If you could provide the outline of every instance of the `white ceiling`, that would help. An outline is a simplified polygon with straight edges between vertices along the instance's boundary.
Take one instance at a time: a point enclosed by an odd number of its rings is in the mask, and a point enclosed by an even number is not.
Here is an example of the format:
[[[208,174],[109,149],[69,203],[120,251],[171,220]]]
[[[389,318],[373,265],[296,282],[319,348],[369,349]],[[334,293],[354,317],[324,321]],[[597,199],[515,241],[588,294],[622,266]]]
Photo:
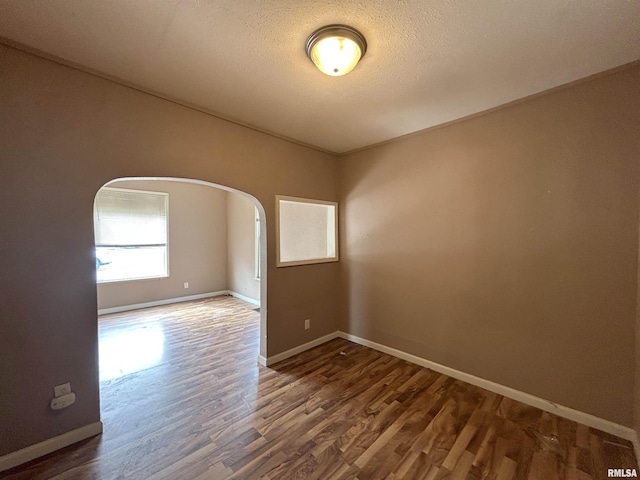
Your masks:
[[[0,0],[0,36],[224,117],[333,152],[342,153],[473,114],[580,78],[640,59],[640,0],[399,0],[389,1],[344,0],[314,1],[252,0]],[[358,67],[344,78],[322,75],[305,56],[304,42],[316,28],[333,23],[346,23],[360,30],[368,41],[368,51]]]

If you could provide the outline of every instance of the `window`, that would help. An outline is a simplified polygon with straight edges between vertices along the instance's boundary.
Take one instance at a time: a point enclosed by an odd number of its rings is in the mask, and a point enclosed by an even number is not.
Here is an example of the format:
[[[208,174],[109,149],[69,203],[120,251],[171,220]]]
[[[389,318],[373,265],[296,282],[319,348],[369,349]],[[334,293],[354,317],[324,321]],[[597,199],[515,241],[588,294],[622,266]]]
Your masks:
[[[322,201],[280,196],[276,196],[277,248],[277,267],[338,261],[337,218],[337,203]]]
[[[260,225],[260,218],[258,209],[254,206],[255,231],[255,279],[257,280],[261,278],[260,263],[260,236],[261,232]]]
[[[167,220],[168,194],[164,193],[104,187],[98,192],[94,205],[94,223],[96,251],[97,282],[109,282],[168,276]]]

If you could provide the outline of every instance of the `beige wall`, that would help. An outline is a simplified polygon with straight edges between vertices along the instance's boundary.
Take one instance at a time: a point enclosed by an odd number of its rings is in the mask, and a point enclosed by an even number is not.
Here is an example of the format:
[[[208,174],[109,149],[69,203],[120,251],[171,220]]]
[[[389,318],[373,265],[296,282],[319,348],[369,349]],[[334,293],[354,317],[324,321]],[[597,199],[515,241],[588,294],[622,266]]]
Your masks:
[[[558,91],[486,115],[350,155],[340,162],[341,200],[341,259],[345,300],[342,330],[627,426],[632,426],[638,237],[638,169],[640,154],[640,67],[636,67]]]
[[[173,177],[197,179],[245,191],[259,200],[264,208],[267,243],[265,276],[269,286],[260,314],[267,317],[263,338],[268,333],[268,350],[261,353],[273,355],[336,330],[338,263],[275,269],[274,200],[276,194],[332,200],[338,200],[336,158],[269,136],[5,46],[0,47],[0,214],[3,223],[0,250],[0,379],[0,456],[99,420],[97,313],[92,207],[96,191],[109,180],[125,177]],[[54,413],[47,408],[55,385],[70,381],[78,399],[73,407]],[[304,331],[303,319],[313,318],[313,329]]]
[[[168,221],[169,267],[169,277],[120,282],[100,283],[97,288],[99,309],[135,304],[225,290],[227,289],[227,276],[226,191],[216,188],[184,182],[162,181],[120,181],[109,184],[110,187],[165,192],[169,194]],[[189,289],[184,289],[184,282],[189,282]]]
[[[640,440],[640,243],[639,241],[638,252],[638,282],[636,310],[635,337],[635,379],[634,402],[634,409],[633,426]],[[638,226],[640,235],[640,214],[639,212]],[[639,185],[638,194],[638,199],[640,203],[640,187]]]
[[[635,68],[511,106],[497,112],[337,159],[0,45],[0,215],[3,225],[0,246],[0,379],[0,455],[99,420],[96,299],[92,206],[97,189],[114,178],[143,176],[193,178],[242,190],[257,198],[264,209],[267,245],[264,255],[261,316],[266,317],[269,356],[340,329],[625,425],[632,425],[638,241],[639,69]],[[278,194],[336,201],[341,184],[341,262],[275,269],[274,195]],[[70,380],[78,398],[75,406],[55,414],[47,409],[53,386]],[[341,325],[337,324],[339,293],[344,292]],[[312,318],[312,330],[303,331],[303,319]]]
[[[255,278],[255,206],[249,199],[233,193],[227,193],[227,243],[228,247],[227,266],[228,289],[257,301],[260,301],[260,281]]]

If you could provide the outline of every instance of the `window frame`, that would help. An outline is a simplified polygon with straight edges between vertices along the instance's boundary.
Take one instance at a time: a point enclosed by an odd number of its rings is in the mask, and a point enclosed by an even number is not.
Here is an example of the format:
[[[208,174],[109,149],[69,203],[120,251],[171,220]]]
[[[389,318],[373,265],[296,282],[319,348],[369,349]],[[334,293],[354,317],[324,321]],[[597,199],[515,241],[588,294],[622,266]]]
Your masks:
[[[98,280],[96,271],[96,284],[103,284],[133,282],[143,280],[148,280],[166,278],[170,278],[170,230],[169,193],[165,192],[127,188],[104,186],[96,193],[96,198],[100,191],[106,190],[127,192],[128,193],[148,194],[162,196],[164,197],[165,223],[165,229],[166,235],[165,244],[165,259],[166,273],[161,275],[146,276],[131,278],[116,279]],[[96,205],[94,199],[94,230],[96,223]],[[94,237],[94,251],[99,247],[95,242]]]
[[[254,206],[254,258],[255,262],[254,269],[254,280],[260,280],[261,276],[261,258],[260,249],[262,230],[260,219],[260,214],[258,210],[257,206]]]
[[[327,263],[339,262],[339,244],[338,217],[339,213],[338,208],[338,202],[328,201],[298,197],[280,195],[276,195],[275,197],[276,243],[276,268],[284,267],[308,265]],[[280,201],[294,202],[308,204],[330,206],[334,206],[334,215],[335,255],[332,257],[293,261],[281,261],[280,240]]]

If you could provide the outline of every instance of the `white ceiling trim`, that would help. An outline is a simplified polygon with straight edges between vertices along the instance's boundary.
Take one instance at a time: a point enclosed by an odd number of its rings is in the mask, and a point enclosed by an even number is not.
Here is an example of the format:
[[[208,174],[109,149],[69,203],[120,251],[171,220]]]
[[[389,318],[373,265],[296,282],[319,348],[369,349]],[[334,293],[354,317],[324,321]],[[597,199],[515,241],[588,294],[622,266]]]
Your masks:
[[[336,152],[303,142],[232,118],[228,118],[215,112],[203,108],[146,88],[106,74],[31,47],[0,36],[0,44],[13,48],[57,64],[83,72],[88,74],[158,98],[199,112],[279,139],[297,145],[337,157],[346,157],[352,154],[390,144],[414,136],[476,118],[568,88],[600,78],[615,74],[640,65],[639,60],[554,87],[544,91],[536,93],[475,113],[447,122],[429,127],[375,143],[357,148],[344,152]]]
[[[325,151],[345,153],[473,115],[640,59],[640,2],[636,0],[444,0],[328,0],[321,2],[306,0],[217,0],[195,1],[66,0],[27,2],[20,0],[0,1],[0,36],[48,54],[90,72],[237,123]],[[348,24],[362,32],[368,43],[367,53],[354,71],[343,77],[331,77],[321,74],[305,55],[304,44],[308,35],[321,26],[336,23]]]
[[[192,104],[169,96],[164,94],[104,73],[70,61],[31,47],[0,36],[0,44],[66,67],[74,69],[82,72],[161,99],[199,112],[233,124],[259,132],[297,145],[335,156],[341,156],[346,155],[327,150],[320,147],[302,142],[297,140],[232,118],[228,118],[224,116],[197,105]]]

